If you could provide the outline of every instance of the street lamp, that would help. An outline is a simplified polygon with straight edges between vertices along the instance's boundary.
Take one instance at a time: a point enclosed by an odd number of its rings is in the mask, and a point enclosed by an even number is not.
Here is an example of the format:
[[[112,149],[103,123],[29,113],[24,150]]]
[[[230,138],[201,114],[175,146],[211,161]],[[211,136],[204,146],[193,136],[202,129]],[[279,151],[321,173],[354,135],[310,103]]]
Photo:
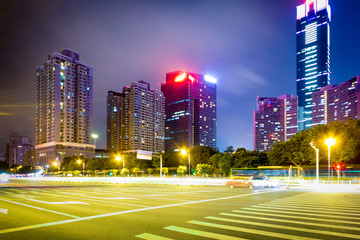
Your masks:
[[[310,144],[313,149],[314,147],[314,149],[316,152],[316,183],[319,183],[319,149],[317,148],[317,144],[316,140],[312,140]]]
[[[58,172],[60,172],[60,162],[53,162],[53,166],[57,167],[56,166],[58,167]]]
[[[190,159],[190,148],[188,151],[188,156],[189,170],[189,178],[191,174]],[[186,155],[187,151],[185,149],[181,149],[181,153],[182,155]]]
[[[79,164],[83,163],[83,176],[85,176],[85,161],[84,160],[80,160],[80,159],[76,162]]]
[[[335,145],[336,141],[336,140],[331,137],[329,139],[328,137],[325,141],[325,143],[328,147],[328,183],[330,183],[330,150],[331,146]]]
[[[123,169],[124,167],[124,158],[120,157],[122,156],[117,155],[115,159],[116,161],[121,162],[119,161],[123,160]]]

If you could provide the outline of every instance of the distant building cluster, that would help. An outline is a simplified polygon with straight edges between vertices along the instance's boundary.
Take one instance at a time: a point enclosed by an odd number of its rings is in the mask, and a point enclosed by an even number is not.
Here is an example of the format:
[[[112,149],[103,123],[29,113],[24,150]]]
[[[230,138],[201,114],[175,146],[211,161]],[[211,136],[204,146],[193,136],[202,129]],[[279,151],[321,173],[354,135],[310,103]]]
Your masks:
[[[328,0],[311,0],[297,7],[296,30],[296,57],[297,61],[296,70],[297,96],[284,95],[277,98],[269,97],[258,97],[256,110],[254,112],[254,149],[261,151],[269,151],[271,145],[278,141],[282,142],[287,140],[297,132],[319,124],[326,124],[336,120],[341,121],[345,121],[350,118],[358,120],[360,115],[360,75],[338,85],[330,85],[330,33],[331,9]]]
[[[194,146],[205,146],[216,147],[216,80],[209,76],[181,71],[166,73],[166,83],[161,85],[161,91],[157,90],[151,90],[149,83],[143,81],[139,81],[123,88],[122,92],[109,91],[107,98],[107,150],[113,152],[118,152],[142,150],[153,152],[161,152],[183,148],[190,148]]]
[[[34,144],[31,139],[27,136],[21,136],[16,133],[10,133],[8,140],[7,138],[6,148],[6,152],[4,156],[3,157],[3,161],[5,161],[9,166],[26,164],[31,165],[31,164],[34,160]]]
[[[93,133],[92,127],[93,123],[93,67],[80,61],[79,53],[69,49],[63,49],[60,53],[56,52],[48,56],[48,60],[43,64],[36,67],[36,107],[35,142],[31,141],[29,137],[22,136],[12,133],[7,140],[6,153],[0,155],[0,160],[11,166],[18,165],[27,165],[43,167],[53,164],[59,166],[66,156],[81,156],[85,158],[100,158],[107,157],[113,153],[140,152],[145,155],[183,148],[190,148],[196,146],[205,146],[216,147],[216,79],[208,75],[178,71],[166,73],[166,83],[161,85],[161,90],[152,90],[149,83],[141,80],[130,84],[130,86],[120,86],[123,92],[108,91],[107,98],[107,145],[107,149],[95,152],[95,146],[97,135]]]

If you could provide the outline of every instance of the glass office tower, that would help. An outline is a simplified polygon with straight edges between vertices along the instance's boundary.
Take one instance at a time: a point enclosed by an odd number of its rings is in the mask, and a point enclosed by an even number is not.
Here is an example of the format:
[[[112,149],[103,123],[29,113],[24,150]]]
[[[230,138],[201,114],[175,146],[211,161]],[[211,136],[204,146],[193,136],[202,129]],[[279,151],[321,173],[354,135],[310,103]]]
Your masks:
[[[208,146],[214,148],[216,147],[216,79],[208,75],[204,75],[196,73],[181,71],[175,71],[166,74],[166,83],[161,85],[161,89],[165,96],[165,111],[166,115],[165,128],[165,151],[183,148],[191,148],[195,146]]]
[[[303,4],[297,7],[297,84],[298,106],[298,118],[299,130],[307,129],[313,126],[311,115],[313,103],[312,102],[312,93],[320,90],[320,88],[330,84],[330,32],[331,10],[327,0],[308,0]]]

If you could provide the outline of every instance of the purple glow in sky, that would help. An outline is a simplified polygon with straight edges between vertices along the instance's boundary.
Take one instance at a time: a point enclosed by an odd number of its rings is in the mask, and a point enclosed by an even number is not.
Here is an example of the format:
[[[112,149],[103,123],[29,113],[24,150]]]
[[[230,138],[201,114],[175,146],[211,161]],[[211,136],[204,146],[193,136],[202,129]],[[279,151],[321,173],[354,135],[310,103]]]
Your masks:
[[[35,119],[35,67],[45,62],[48,55],[63,48],[70,48],[79,52],[81,61],[94,67],[94,132],[98,134],[97,146],[104,149],[106,145],[106,91],[121,91],[122,87],[135,81],[142,80],[149,82],[152,88],[159,89],[161,82],[165,82],[165,74],[170,71],[183,70],[211,75],[217,79],[218,85],[217,89],[218,113],[217,145],[221,151],[229,145],[253,149],[252,112],[255,108],[256,96],[275,97],[284,94],[296,94],[296,6],[306,2],[302,0],[235,0],[219,1],[215,0],[173,1],[163,0],[105,1],[66,0],[60,1],[18,1],[0,1],[0,82],[0,152],[4,151],[5,141],[11,131],[34,137]],[[360,32],[358,14],[360,0],[329,0],[332,10],[331,37],[331,80],[333,84],[338,84],[360,74],[359,46]]]

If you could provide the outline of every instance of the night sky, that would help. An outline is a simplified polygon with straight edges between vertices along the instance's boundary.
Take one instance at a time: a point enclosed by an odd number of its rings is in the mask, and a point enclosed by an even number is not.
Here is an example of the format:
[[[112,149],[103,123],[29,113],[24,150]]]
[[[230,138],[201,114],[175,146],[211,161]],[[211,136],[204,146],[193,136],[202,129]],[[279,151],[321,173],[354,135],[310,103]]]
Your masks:
[[[49,54],[64,48],[69,48],[79,52],[81,61],[94,67],[93,131],[99,134],[96,148],[106,148],[106,101],[107,91],[121,91],[123,86],[139,80],[149,81],[152,89],[160,89],[160,83],[165,81],[165,73],[176,70],[185,70],[214,76],[218,79],[217,92],[217,145],[221,151],[229,145],[253,150],[253,113],[256,103],[256,96],[276,97],[283,94],[296,94],[296,6],[302,4],[305,0],[178,0],[88,1],[90,0],[32,1],[0,0],[0,152],[4,151],[6,139],[11,132],[34,137],[35,121],[35,67],[45,62]],[[360,74],[360,41],[359,0],[329,0],[332,10],[331,37],[331,80],[333,84],[338,84]]]

